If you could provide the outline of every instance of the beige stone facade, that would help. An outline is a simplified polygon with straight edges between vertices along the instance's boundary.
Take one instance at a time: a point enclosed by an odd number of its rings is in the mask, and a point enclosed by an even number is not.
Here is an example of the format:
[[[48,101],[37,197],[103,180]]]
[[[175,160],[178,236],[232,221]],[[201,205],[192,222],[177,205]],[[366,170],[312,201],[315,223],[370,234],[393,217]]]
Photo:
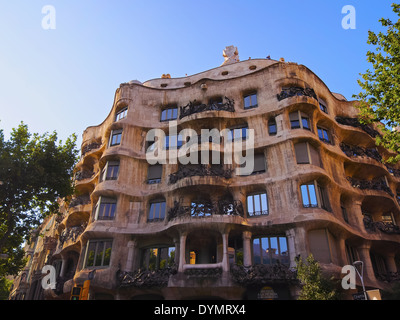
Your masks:
[[[43,295],[50,299],[69,299],[73,284],[83,284],[90,271],[97,270],[90,285],[90,299],[198,299],[202,298],[245,299],[269,298],[295,299],[299,291],[292,270],[297,255],[306,258],[311,252],[325,270],[340,279],[342,266],[361,260],[364,264],[364,281],[367,288],[387,289],[391,282],[397,280],[400,244],[399,212],[400,171],[379,161],[389,153],[375,146],[376,129],[359,125],[356,119],[357,109],[341,95],[334,93],[307,67],[293,63],[268,59],[251,59],[238,62],[237,49],[233,58],[219,67],[184,78],[163,77],[142,83],[135,81],[121,84],[116,91],[113,107],[101,125],[89,127],[83,133],[82,156],[76,167],[76,196],[65,209],[62,220],[55,227],[56,247],[51,251],[48,264],[60,263],[58,290],[47,290]],[[255,168],[253,174],[242,176],[235,174],[238,163],[209,165],[183,165],[177,162],[151,166],[146,159],[146,152],[151,144],[145,138],[150,129],[160,128],[167,134],[172,122],[177,124],[177,133],[184,129],[193,129],[200,134],[201,129],[229,129],[245,142],[250,130],[254,130],[254,150]],[[216,143],[204,142],[211,149],[223,153]],[[170,134],[169,151],[173,151],[175,145]]]

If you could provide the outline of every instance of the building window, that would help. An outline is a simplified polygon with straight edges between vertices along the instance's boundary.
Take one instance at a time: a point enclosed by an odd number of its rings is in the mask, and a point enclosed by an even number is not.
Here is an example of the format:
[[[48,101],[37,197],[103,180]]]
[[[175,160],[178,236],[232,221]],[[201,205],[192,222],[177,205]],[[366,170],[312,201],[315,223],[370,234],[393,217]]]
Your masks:
[[[268,129],[269,135],[276,135],[277,133],[277,126],[276,122],[275,117],[273,117],[269,119],[268,124]]]
[[[290,261],[288,251],[287,241],[286,237],[278,236],[274,236],[272,237],[262,237],[253,239],[253,264],[279,264],[289,265]]]
[[[253,162],[254,161],[253,171],[250,173],[248,174],[253,175],[260,174],[266,172],[266,162],[264,153],[260,153],[258,154],[254,154]],[[242,164],[240,164],[240,168],[245,168],[247,165],[247,161],[246,161]],[[241,175],[249,175],[247,174],[238,174]]]
[[[167,108],[161,111],[161,117],[160,121],[167,121],[174,120],[178,118],[178,108],[176,107],[169,107],[171,108]]]
[[[249,109],[253,108],[258,107],[257,94],[255,93],[251,93],[251,94],[244,96],[244,109]]]
[[[326,102],[321,99],[318,99],[320,110],[325,113],[328,114],[327,106]]]
[[[148,170],[147,183],[150,184],[156,184],[161,182],[162,172],[162,165],[160,164],[156,164],[154,165],[150,165],[148,166]]]
[[[122,129],[117,129],[119,130],[112,130],[110,138],[110,146],[112,146],[119,145],[121,142],[122,133]]]
[[[256,174],[263,173],[266,171],[266,164],[264,152],[260,154],[255,154],[254,157],[254,169],[252,174]]]
[[[319,153],[316,148],[311,145],[307,142],[301,142],[294,145],[295,149],[296,158],[297,164],[312,164],[317,166],[322,167],[322,165]]]
[[[228,141],[235,141],[233,140],[239,141],[241,138],[241,140],[245,140],[249,137],[249,133],[248,131],[249,129],[246,125],[245,127],[235,128],[230,129],[228,132]]]
[[[109,266],[110,262],[112,247],[112,240],[89,240],[86,247],[85,258],[85,267],[100,267]]]
[[[308,208],[314,208],[318,207],[329,211],[330,209],[328,196],[325,188],[321,186],[315,181],[307,184],[300,185],[303,207]]]
[[[119,171],[119,161],[107,161],[107,162],[101,173],[100,178],[100,182],[107,180],[117,180]]]
[[[331,143],[331,139],[328,130],[321,127],[317,127],[318,135],[320,140],[322,141],[330,144]]]
[[[150,203],[149,215],[148,216],[148,221],[160,221],[164,220],[165,216],[166,208],[166,202],[163,200],[159,201],[155,201]]]
[[[381,277],[385,277],[387,274],[387,268],[384,257],[381,255],[374,252],[370,251],[370,256],[373,269],[374,272],[376,276]]]
[[[182,135],[170,135],[172,136],[167,135],[166,137],[165,135],[164,145],[164,147],[166,150],[171,149],[179,149],[183,144],[183,139]]]
[[[143,250],[142,261],[141,267],[145,270],[149,270],[153,271],[167,268],[168,267],[172,267],[175,263],[175,247],[170,247],[164,246],[166,247],[157,247],[147,248]]]
[[[304,129],[311,130],[309,116],[299,110],[289,114],[290,121],[291,125],[291,129],[295,129],[299,128]]]
[[[255,194],[247,196],[247,211],[249,216],[252,217],[264,215],[268,215],[269,213],[267,194],[265,193],[258,193],[260,194]]]
[[[359,261],[359,258],[357,250],[352,246],[346,243],[345,245],[347,260],[349,264],[353,264],[355,261]]]
[[[122,109],[116,113],[115,121],[118,121],[123,119],[126,118],[127,113],[128,109],[127,107],[126,107]]]
[[[94,209],[95,213],[95,220],[113,220],[115,217],[117,200],[113,198],[108,198],[100,196],[100,197]]]

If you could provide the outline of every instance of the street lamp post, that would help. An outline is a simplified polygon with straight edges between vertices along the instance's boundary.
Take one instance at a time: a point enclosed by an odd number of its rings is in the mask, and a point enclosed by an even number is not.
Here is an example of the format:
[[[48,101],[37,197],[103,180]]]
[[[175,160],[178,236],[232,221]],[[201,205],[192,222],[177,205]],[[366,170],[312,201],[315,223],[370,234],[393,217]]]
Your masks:
[[[364,296],[365,300],[368,300],[367,296],[363,279],[363,262],[361,261],[356,261],[352,263],[357,273],[360,278],[363,289]],[[361,266],[360,268],[361,270],[361,274],[359,271],[357,267],[357,266]]]

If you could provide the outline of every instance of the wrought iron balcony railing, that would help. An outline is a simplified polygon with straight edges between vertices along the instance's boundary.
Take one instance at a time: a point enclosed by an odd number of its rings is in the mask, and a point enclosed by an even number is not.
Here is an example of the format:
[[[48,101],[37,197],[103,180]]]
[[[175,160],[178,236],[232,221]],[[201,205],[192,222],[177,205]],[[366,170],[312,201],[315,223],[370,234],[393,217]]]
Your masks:
[[[278,101],[280,101],[290,97],[297,96],[307,96],[313,98],[318,101],[318,99],[316,95],[314,90],[311,88],[293,87],[289,87],[291,88],[284,88],[277,96]]]
[[[173,184],[182,179],[186,177],[199,176],[217,176],[222,177],[228,179],[232,177],[233,170],[229,169],[224,169],[224,165],[212,165],[208,166],[199,164],[201,165],[194,165],[180,166],[177,172],[173,173],[169,175],[169,184]]]
[[[349,157],[368,157],[380,162],[382,161],[382,157],[376,149],[377,148],[363,148],[358,146],[354,146],[348,145],[344,143],[340,143],[340,147],[343,152]]]
[[[223,199],[215,202],[199,202],[193,203],[189,206],[182,206],[179,202],[175,201],[174,206],[168,210],[167,216],[168,222],[177,218],[194,217],[207,217],[215,215],[219,215],[244,216],[244,210],[241,201],[234,200],[227,200]]]
[[[82,148],[82,157],[88,152],[92,150],[100,148],[102,144],[101,142],[94,142],[92,143],[91,143]]]
[[[337,116],[335,119],[339,124],[346,125],[358,128],[362,128],[361,129],[372,137],[375,138],[378,136],[380,136],[379,132],[375,130],[368,125],[360,123],[358,119],[356,118],[343,117]]]
[[[80,205],[83,205],[91,203],[91,200],[89,195],[81,195],[72,199],[69,205],[70,208]]]
[[[234,100],[229,98],[225,97],[225,102],[221,101],[222,102],[212,102],[208,104],[194,104],[196,103],[191,101],[185,106],[180,106],[179,119],[181,119],[185,117],[193,114],[202,112],[207,111],[226,111],[233,112],[235,111],[234,104]]]
[[[152,270],[138,270],[133,272],[129,272],[118,270],[117,273],[117,277],[120,287],[129,287],[129,286],[142,288],[147,287],[166,287],[168,284],[169,277],[177,273],[176,267],[169,267],[164,269]]]
[[[392,223],[381,221],[375,221],[375,223],[369,215],[365,215],[363,219],[364,226],[367,231],[376,232],[374,231],[379,230],[384,233],[391,234],[400,234],[400,227]]]
[[[358,188],[361,190],[369,189],[370,190],[378,190],[387,192],[389,195],[394,196],[393,192],[392,191],[388,186],[384,178],[384,177],[374,180],[364,180],[358,179],[351,177],[347,177],[347,179],[354,188]]]
[[[247,267],[235,265],[231,265],[231,269],[230,269],[232,280],[242,286],[247,286],[260,285],[273,282],[277,283],[282,282],[286,282],[297,283],[297,275],[296,271],[292,269],[288,266],[280,263],[268,265],[262,264],[254,265]]]

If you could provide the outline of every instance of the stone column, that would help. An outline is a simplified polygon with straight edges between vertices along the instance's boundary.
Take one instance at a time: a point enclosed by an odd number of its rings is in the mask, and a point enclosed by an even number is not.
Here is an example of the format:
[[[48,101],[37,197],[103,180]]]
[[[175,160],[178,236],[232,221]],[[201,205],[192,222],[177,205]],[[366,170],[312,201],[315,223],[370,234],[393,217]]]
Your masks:
[[[126,262],[125,271],[130,272],[132,272],[134,269],[134,263],[136,259],[137,254],[137,241],[135,240],[130,240],[127,245],[128,249],[128,253]]]
[[[61,268],[59,276],[62,277],[64,276],[66,271],[67,265],[67,256],[66,258],[65,254],[61,254],[62,262]]]
[[[343,268],[343,266],[348,264],[346,253],[346,249],[345,240],[344,238],[339,238],[338,241],[338,264],[340,264]]]
[[[286,232],[288,251],[290,262],[290,267],[292,268],[296,267],[295,257],[296,257],[295,238],[295,229],[288,229],[290,230],[286,230]]]
[[[362,245],[358,247],[358,251],[360,258],[364,265],[364,278],[367,278],[371,281],[376,281],[376,279],[373,268],[370,255],[370,249],[371,243],[367,242]]]
[[[294,242],[293,246],[294,246],[295,257],[299,255],[304,259],[306,259],[309,255],[311,253],[308,244],[307,232],[304,227],[298,227],[294,229],[292,229],[294,232],[293,241]],[[295,239],[297,240],[295,242],[294,239]]]
[[[246,268],[247,267],[252,265],[251,252],[251,243],[252,233],[249,231],[244,231],[242,235],[243,241],[243,264]]]
[[[351,206],[351,210],[347,210],[348,214],[348,219],[350,224],[358,226],[361,230],[365,230],[365,228],[363,220],[364,217],[363,214],[361,207],[362,207],[362,201],[358,200],[356,200],[352,202],[354,204]]]
[[[224,272],[228,272],[229,270],[229,266],[228,247],[228,239],[229,233],[224,232],[223,234],[222,232],[222,238],[223,254],[222,263]]]
[[[179,242],[180,242],[179,238],[174,238],[173,241],[174,241],[175,249],[175,255],[174,262],[177,267],[179,264],[180,251],[180,247]]]
[[[183,267],[186,263],[186,256],[185,258],[186,250],[186,246],[187,232],[182,232],[180,235],[179,255],[179,261],[178,272],[183,272]]]

